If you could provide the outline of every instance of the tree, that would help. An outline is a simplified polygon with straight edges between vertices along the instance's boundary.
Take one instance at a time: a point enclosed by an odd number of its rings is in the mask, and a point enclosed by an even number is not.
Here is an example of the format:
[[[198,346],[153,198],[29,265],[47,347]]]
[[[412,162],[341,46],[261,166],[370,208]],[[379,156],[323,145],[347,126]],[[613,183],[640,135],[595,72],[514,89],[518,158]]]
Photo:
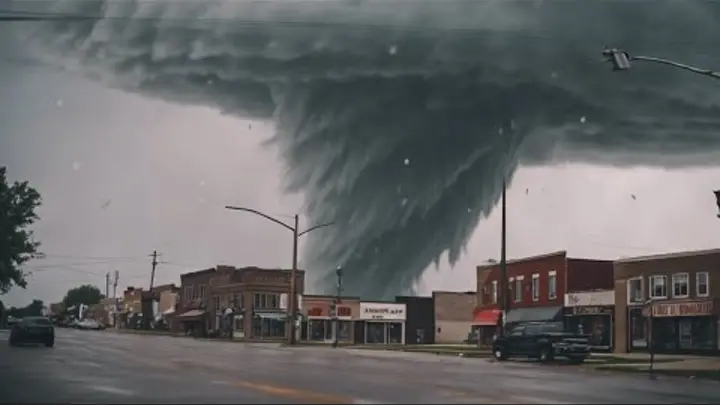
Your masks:
[[[8,310],[8,315],[18,319],[23,318],[29,316],[42,316],[44,304],[42,300],[34,299],[30,304],[22,308],[12,307]]]
[[[33,239],[33,233],[27,228],[39,219],[35,211],[41,204],[41,195],[26,182],[19,182],[9,183],[6,176],[6,167],[0,166],[0,293],[6,293],[15,285],[22,288],[26,287],[26,273],[21,269],[24,263],[38,256],[39,243]]]
[[[89,284],[82,285],[69,290],[64,297],[63,302],[65,308],[69,308],[73,306],[77,306],[80,304],[91,305],[98,304],[103,297],[99,288]]]

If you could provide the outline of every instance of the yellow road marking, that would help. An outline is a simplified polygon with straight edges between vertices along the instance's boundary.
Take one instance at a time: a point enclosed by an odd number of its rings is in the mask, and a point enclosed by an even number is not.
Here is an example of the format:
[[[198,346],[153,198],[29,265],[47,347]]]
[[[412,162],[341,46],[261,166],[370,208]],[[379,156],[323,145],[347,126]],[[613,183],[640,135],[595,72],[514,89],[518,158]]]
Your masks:
[[[357,400],[332,394],[323,393],[273,385],[246,381],[239,381],[232,384],[235,386],[275,396],[282,397],[307,403],[318,404],[353,404]]]

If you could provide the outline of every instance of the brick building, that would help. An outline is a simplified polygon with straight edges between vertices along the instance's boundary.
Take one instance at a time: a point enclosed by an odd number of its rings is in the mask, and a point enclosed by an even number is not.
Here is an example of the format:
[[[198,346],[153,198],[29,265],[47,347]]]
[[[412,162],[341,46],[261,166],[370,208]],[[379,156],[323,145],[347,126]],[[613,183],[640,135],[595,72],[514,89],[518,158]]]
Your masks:
[[[219,331],[218,333],[232,333],[234,338],[263,339],[285,339],[287,334],[287,308],[291,277],[291,270],[265,269],[254,267],[236,268],[232,266],[218,266],[214,268],[181,275],[182,289],[178,314],[176,318],[185,326],[185,330]],[[297,294],[301,295],[304,290],[304,271],[298,269],[296,284]]]
[[[507,282],[509,298],[509,309],[504,319],[507,325],[533,321],[564,321],[564,301],[566,292],[588,291],[612,287],[612,276],[613,266],[611,261],[594,260],[568,257],[566,250],[552,253],[507,261]],[[474,311],[474,323],[481,331],[481,340],[487,342],[495,332],[500,313],[500,305],[504,293],[500,289],[500,267],[499,262],[477,266],[477,307]]]
[[[434,322],[435,324],[434,343],[461,343],[469,338],[471,332],[474,319],[473,314],[473,310],[477,305],[477,295],[475,291],[461,292],[435,291],[432,294],[434,305]]]
[[[615,293],[615,352],[646,350],[651,343],[656,352],[675,353],[717,353],[720,347],[718,324],[720,289],[720,249],[639,257],[619,260],[614,263]]]

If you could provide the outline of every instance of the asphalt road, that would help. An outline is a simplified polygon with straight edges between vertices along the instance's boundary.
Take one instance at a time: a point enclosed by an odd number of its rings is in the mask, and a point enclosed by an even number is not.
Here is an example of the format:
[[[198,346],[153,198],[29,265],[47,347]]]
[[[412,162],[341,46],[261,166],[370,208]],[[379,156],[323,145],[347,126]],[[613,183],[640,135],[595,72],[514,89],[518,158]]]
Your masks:
[[[497,363],[482,359],[470,359],[413,353],[308,347],[286,348],[270,344],[249,344],[207,341],[161,336],[151,336],[59,329],[53,350],[41,346],[11,347],[6,343],[8,332],[0,332],[0,403],[276,403],[348,404],[353,403],[579,404],[604,403],[641,404],[720,403],[720,385],[707,381],[667,378],[651,381],[642,376],[599,373],[580,366],[544,365],[511,362]]]

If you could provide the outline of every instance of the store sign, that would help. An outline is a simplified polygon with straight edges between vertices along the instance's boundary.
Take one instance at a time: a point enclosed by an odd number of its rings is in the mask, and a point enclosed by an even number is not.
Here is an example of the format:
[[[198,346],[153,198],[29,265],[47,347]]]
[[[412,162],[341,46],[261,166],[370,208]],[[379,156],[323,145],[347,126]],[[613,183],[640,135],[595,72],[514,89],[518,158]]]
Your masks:
[[[671,303],[655,303],[652,308],[652,317],[671,317],[694,316],[705,316],[712,315],[714,308],[713,301],[705,301],[701,302]]]
[[[594,291],[590,292],[585,292],[569,293],[565,294],[565,298],[564,303],[566,307],[598,306],[613,306],[615,303],[615,295],[614,291]]]
[[[369,320],[397,320],[404,321],[406,318],[406,308],[405,304],[389,303],[360,303],[360,319]]]
[[[611,315],[613,312],[613,306],[579,306],[577,307],[572,307],[572,315],[582,316],[583,315]]]

